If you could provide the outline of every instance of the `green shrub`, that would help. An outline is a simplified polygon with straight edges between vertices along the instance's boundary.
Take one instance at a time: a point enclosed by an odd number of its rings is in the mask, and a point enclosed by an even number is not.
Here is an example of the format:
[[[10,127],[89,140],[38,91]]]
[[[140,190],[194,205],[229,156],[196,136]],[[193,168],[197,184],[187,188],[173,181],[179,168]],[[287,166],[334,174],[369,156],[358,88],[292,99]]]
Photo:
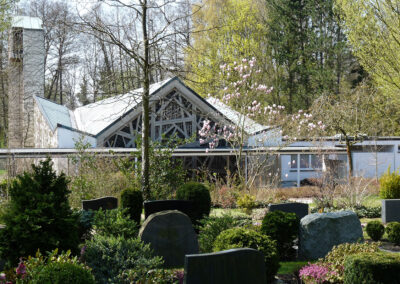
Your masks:
[[[381,222],[376,220],[376,221],[369,221],[366,227],[366,231],[368,235],[371,239],[375,241],[379,241],[382,237],[385,231],[385,229],[382,223]]]
[[[372,284],[399,283],[400,279],[400,256],[395,253],[378,252],[374,253],[362,253],[350,256],[345,260],[344,277],[344,284]]]
[[[6,227],[0,231],[0,250],[1,258],[7,261],[7,267],[15,266],[19,258],[34,254],[39,249],[42,251],[50,251],[56,248],[63,250],[71,249],[74,253],[78,251],[79,238],[77,228],[77,216],[72,212],[67,198],[69,193],[67,186],[68,181],[64,173],[57,175],[52,168],[51,159],[41,161],[38,166],[32,165],[32,172],[26,172],[16,178],[9,189],[11,200],[3,217]]]
[[[269,212],[266,214],[262,222],[261,231],[262,232],[270,237],[277,242],[277,246],[281,259],[289,258],[293,253],[293,241],[298,237],[299,229],[299,219],[295,213],[290,213],[284,212],[277,210],[278,211]]]
[[[196,224],[198,220],[202,219],[205,216],[209,216],[211,208],[211,199],[209,190],[204,184],[196,182],[188,182],[179,188],[176,193],[176,197],[177,199],[194,201],[194,208],[193,213],[191,217],[193,224]]]
[[[81,266],[77,264],[69,263],[52,263],[45,266],[40,272],[35,279],[33,279],[32,283],[51,284],[68,284],[72,283],[81,284],[88,284],[95,283],[94,277],[89,271],[85,269]]]
[[[45,258],[38,250],[35,257],[29,256],[27,260],[19,264],[17,269],[13,270],[17,272],[14,278],[18,278],[17,283],[73,283],[94,283],[94,277],[90,274],[90,269],[81,263],[76,256],[72,257],[70,251],[65,252],[67,253],[58,254],[58,249],[56,249],[51,252]],[[53,277],[59,277],[57,282],[55,278],[51,281],[41,278],[47,273],[53,274],[54,270],[48,267],[65,267],[64,264],[75,267],[70,269],[74,271],[68,272],[68,268],[62,270],[59,275]],[[69,273],[72,273],[71,277],[76,276],[75,281],[67,282],[61,282],[64,278],[67,279]],[[79,278],[85,279],[86,282],[79,282]],[[80,272],[76,272],[79,275],[74,275],[76,270],[80,270]],[[41,276],[43,270],[48,271]],[[26,268],[21,270],[21,267]]]
[[[138,234],[138,227],[135,221],[131,220],[128,213],[127,214],[127,209],[115,209],[111,210],[99,210],[95,213],[93,223],[93,227],[96,233],[101,235],[108,236],[121,236],[125,238],[135,238]]]
[[[142,192],[139,190],[129,189],[125,189],[121,194],[121,204],[122,208],[127,208],[129,214],[132,220],[133,220],[139,225],[141,220],[141,216],[143,208],[143,199]]]
[[[141,274],[143,278],[138,278],[138,273],[134,270],[128,270],[123,272],[122,277],[124,283],[137,283],[168,284],[183,283],[184,273],[183,269],[153,269]]]
[[[242,228],[238,227],[239,228],[232,228],[224,231],[215,239],[213,250],[216,251],[220,251],[235,248],[252,248],[261,251],[264,255],[266,268],[267,278],[268,282],[272,282],[279,268],[279,259],[278,252],[276,248],[276,242],[268,237],[259,232],[249,229]]]
[[[77,216],[78,220],[78,234],[80,239],[87,239],[90,235],[90,231],[93,225],[94,215],[95,215],[95,211],[89,210],[79,210],[74,212]]]
[[[213,246],[215,240],[221,232],[234,227],[240,227],[246,225],[251,225],[251,219],[241,219],[235,218],[231,215],[225,214],[220,217],[213,217],[209,216],[199,221],[200,224],[198,228],[199,232],[198,238],[200,250],[202,253],[212,252]]]
[[[246,213],[251,214],[252,209],[254,209],[257,205],[255,201],[255,196],[253,196],[249,194],[245,194],[241,196],[240,196],[237,201],[237,206],[244,209]]]
[[[393,226],[397,226],[395,225],[399,223],[399,222],[392,221],[394,222],[390,222],[386,224],[386,228],[385,230],[388,235],[391,230],[392,230]]]
[[[390,172],[390,167],[389,167],[387,172],[381,176],[380,181],[379,179],[380,185],[380,197],[383,199],[396,199],[400,198],[400,176],[398,171]]]
[[[121,236],[109,236],[95,235],[92,240],[86,241],[82,254],[82,258],[89,267],[91,267],[97,283],[119,283],[124,277],[124,272],[130,269],[136,280],[132,282],[135,283],[137,279],[142,279],[149,270],[157,268],[162,264],[162,257],[154,257],[153,252],[148,244],[146,245],[137,238],[126,239]]]
[[[396,245],[400,245],[400,222],[392,222],[388,223],[386,231],[387,231],[388,240]]]
[[[377,243],[346,243],[335,246],[332,249],[324,258],[319,260],[316,264],[327,267],[334,273],[330,273],[331,280],[330,283],[342,283],[343,281],[344,265],[345,261],[348,256],[356,254],[365,252],[374,253],[379,251],[379,247],[380,243],[376,242]]]

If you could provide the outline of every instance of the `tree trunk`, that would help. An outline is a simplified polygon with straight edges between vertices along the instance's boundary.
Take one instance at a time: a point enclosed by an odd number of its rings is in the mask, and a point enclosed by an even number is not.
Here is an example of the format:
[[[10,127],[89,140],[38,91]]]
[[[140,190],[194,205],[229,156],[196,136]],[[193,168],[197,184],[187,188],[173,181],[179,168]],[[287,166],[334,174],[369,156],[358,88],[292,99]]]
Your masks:
[[[345,135],[346,149],[348,161],[349,171],[348,173],[349,183],[351,183],[353,175],[353,168],[352,151],[352,144],[351,144],[349,139],[347,135]]]
[[[143,0],[142,5],[142,25],[144,48],[143,76],[144,78],[143,83],[142,106],[142,117],[143,115],[142,124],[142,178],[142,192],[147,200],[150,196],[149,166],[150,165],[149,156],[149,114],[149,93],[150,77],[149,46],[147,30],[147,0]]]

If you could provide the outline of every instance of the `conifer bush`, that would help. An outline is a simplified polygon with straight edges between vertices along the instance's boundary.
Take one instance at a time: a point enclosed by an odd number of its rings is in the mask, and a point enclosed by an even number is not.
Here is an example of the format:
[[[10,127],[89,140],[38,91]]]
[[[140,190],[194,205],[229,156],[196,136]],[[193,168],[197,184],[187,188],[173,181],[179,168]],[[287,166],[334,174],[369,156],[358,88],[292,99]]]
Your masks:
[[[9,192],[11,199],[9,204],[3,216],[3,220],[6,227],[0,231],[0,257],[6,261],[8,267],[16,266],[19,258],[35,254],[38,249],[42,251],[50,251],[58,248],[62,251],[70,250],[77,252],[79,243],[77,214],[73,214],[68,201],[68,180],[64,173],[57,175],[53,169],[51,159],[49,158],[36,165],[32,165],[32,172],[25,172],[17,177],[11,184]]]
[[[177,199],[184,200],[188,200],[194,202],[194,209],[192,215],[193,216],[189,216],[194,224],[198,224],[196,222],[206,216],[209,216],[211,208],[211,198],[209,190],[204,184],[196,182],[188,182],[182,186],[177,190],[176,195]]]
[[[389,167],[386,173],[382,175],[379,181],[380,183],[380,197],[383,199],[399,199],[400,197],[400,176],[398,171],[390,172],[390,167]]]
[[[293,250],[292,248],[294,240],[298,237],[299,229],[299,219],[295,213],[290,213],[277,210],[278,211],[269,212],[266,214],[262,222],[261,231],[262,232],[270,237],[277,242],[278,249],[281,259],[290,258],[291,254],[293,254]]]
[[[142,191],[129,188],[122,191],[121,196],[121,204],[122,208],[126,208],[132,220],[133,220],[138,224],[140,224],[141,219],[141,215],[143,208],[143,200]]]

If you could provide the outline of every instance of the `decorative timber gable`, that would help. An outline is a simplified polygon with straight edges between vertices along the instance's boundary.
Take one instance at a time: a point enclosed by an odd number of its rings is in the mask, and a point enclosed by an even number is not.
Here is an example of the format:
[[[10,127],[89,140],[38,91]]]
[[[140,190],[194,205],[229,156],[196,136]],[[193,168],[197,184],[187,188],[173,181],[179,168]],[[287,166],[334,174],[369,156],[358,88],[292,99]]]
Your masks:
[[[202,123],[205,118],[215,121],[219,121],[223,119],[220,113],[176,78],[171,80],[169,84],[156,93],[151,94],[150,106],[151,110],[150,125],[150,135],[153,141],[158,141],[162,142],[163,137],[167,139],[174,136],[185,139],[195,136],[197,139],[198,131],[202,128]],[[142,128],[142,122],[141,105],[137,105],[135,109],[128,115],[111,128],[114,130],[108,129],[102,144],[98,143],[104,147],[136,147],[135,142],[137,135],[140,135]]]

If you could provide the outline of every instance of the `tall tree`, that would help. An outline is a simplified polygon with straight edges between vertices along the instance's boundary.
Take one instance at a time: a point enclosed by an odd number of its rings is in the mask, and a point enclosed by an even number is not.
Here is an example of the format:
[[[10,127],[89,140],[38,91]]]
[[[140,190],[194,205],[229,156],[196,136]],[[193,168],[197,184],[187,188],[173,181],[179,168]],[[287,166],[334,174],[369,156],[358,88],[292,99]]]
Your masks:
[[[262,4],[256,0],[204,0],[198,5],[193,5],[193,25],[194,31],[192,35],[192,45],[187,49],[185,54],[187,67],[189,71],[186,82],[202,95],[205,96],[209,93],[213,95],[222,97],[222,94],[216,93],[224,87],[223,77],[220,73],[220,66],[226,63],[240,62],[244,59],[256,58],[258,63],[263,69],[271,68],[267,50],[268,46],[263,35],[266,31],[261,19]],[[264,83],[268,76],[265,76]]]
[[[340,93],[341,80],[349,73],[352,60],[350,52],[346,44],[346,38],[339,24],[339,19],[333,12],[333,0],[266,0],[267,12],[265,21],[268,27],[267,40],[271,47],[271,54],[273,61],[286,70],[274,85],[279,86],[278,91],[286,98],[285,103],[290,111],[300,108],[306,109],[310,107],[314,99],[322,94],[335,93]]]
[[[385,1],[375,0],[361,0],[357,1],[345,0],[336,0],[337,7],[344,20],[343,22],[354,53],[359,59],[365,70],[371,74],[380,88],[384,90],[384,94],[397,96],[400,89],[400,27],[399,23],[400,19],[400,0],[389,0]]]
[[[126,54],[130,60],[134,61],[139,68],[140,72],[140,81],[143,88],[142,95],[142,170],[142,190],[148,198],[150,194],[149,171],[149,128],[150,110],[149,106],[150,94],[150,84],[153,71],[157,69],[168,70],[171,66],[164,63],[171,63],[169,59],[164,57],[158,58],[153,56],[153,50],[159,48],[168,49],[173,41],[173,37],[179,33],[172,28],[174,23],[181,20],[185,15],[176,14],[174,8],[179,4],[167,1],[162,3],[157,1],[145,0],[132,1],[108,0],[101,3],[86,15],[81,17],[83,25],[89,29],[85,30],[98,38],[101,34],[103,40],[115,46]],[[103,16],[101,9],[103,5],[107,5],[109,10],[120,9],[125,11],[124,17],[117,21]]]

